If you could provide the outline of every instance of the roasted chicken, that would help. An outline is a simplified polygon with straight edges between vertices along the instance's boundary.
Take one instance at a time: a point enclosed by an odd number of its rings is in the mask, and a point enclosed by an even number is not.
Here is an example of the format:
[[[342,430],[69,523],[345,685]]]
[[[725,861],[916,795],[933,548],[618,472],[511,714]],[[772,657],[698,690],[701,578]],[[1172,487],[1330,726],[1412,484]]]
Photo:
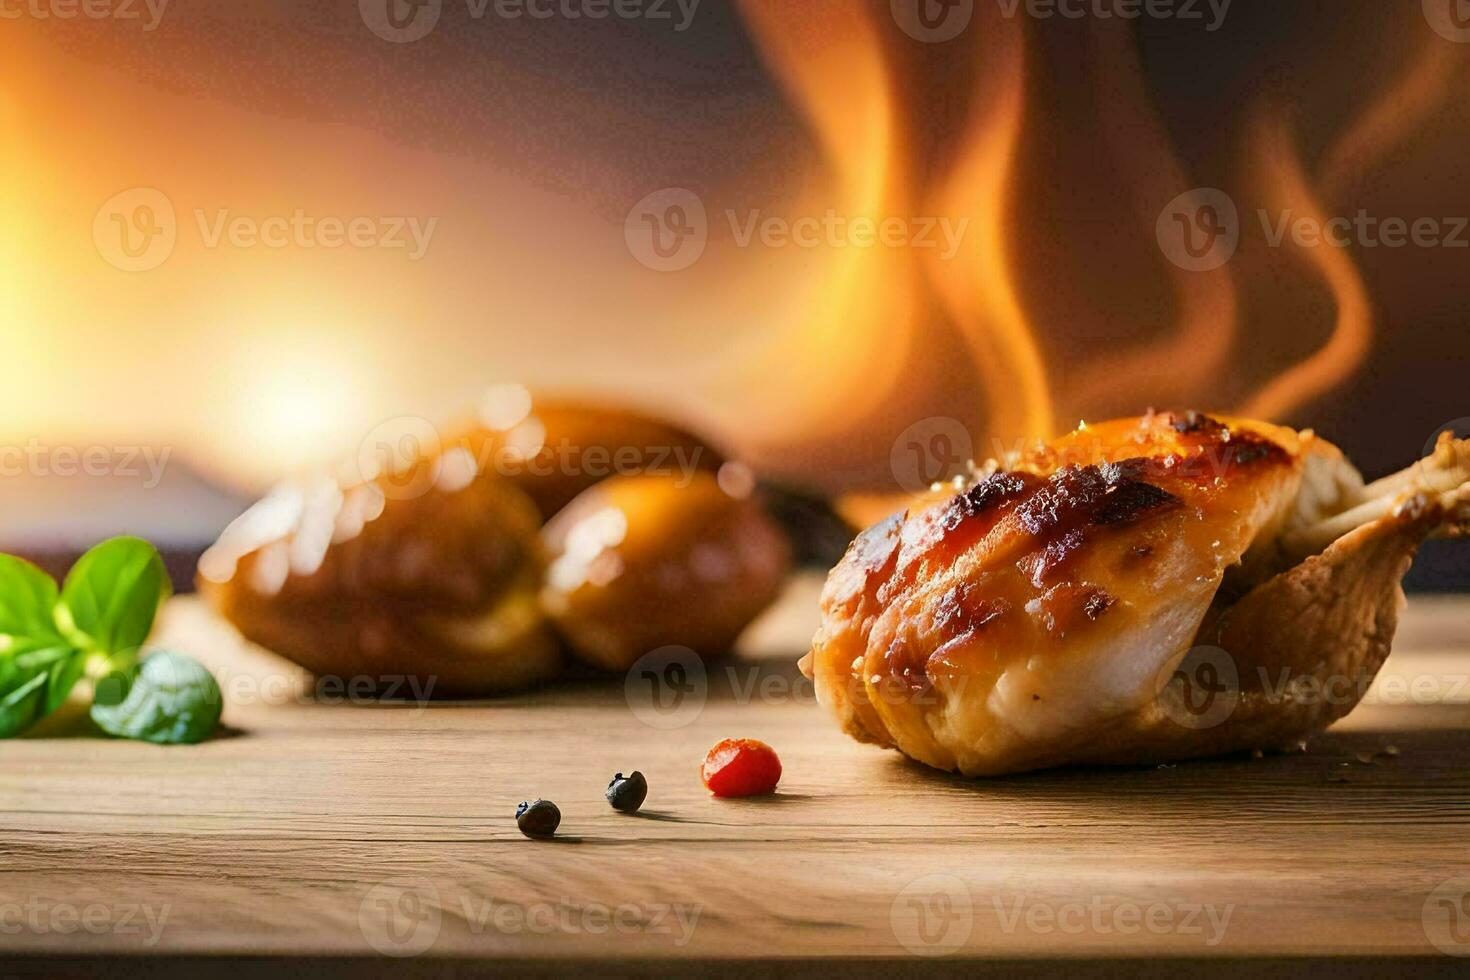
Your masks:
[[[785,538],[743,486],[727,490],[711,474],[694,473],[686,479],[663,476],[614,477],[586,491],[551,520],[543,536],[551,556],[542,600],[561,636],[581,659],[608,670],[627,670],[643,655],[669,645],[685,646],[708,655],[730,649],[743,628],[780,593],[790,564],[790,549]]]
[[[540,518],[533,501],[505,480],[479,477],[473,456],[461,446],[414,462],[422,477],[381,474],[373,480],[344,482],[325,475],[281,485],[234,522],[200,561],[198,583],[203,596],[247,638],[321,675],[389,686],[394,680],[413,679],[419,690],[438,695],[477,695],[518,689],[556,674],[563,658],[537,602],[544,560],[539,538]]]
[[[1356,706],[1389,652],[1403,598],[1399,582],[1426,536],[1470,531],[1470,442],[1443,437],[1429,459],[1369,486],[1336,447],[1313,434],[1242,419],[1151,412],[1143,417],[1083,427],[1043,447],[978,468],[970,481],[922,500],[861,534],[831,574],[822,597],[823,622],[802,667],[846,730],[859,740],[894,748],[930,766],[978,777],[1063,765],[1156,763],[1235,751],[1293,749]]]
[[[477,458],[532,499],[544,520],[549,520],[580,494],[604,480],[620,476],[665,475],[686,478],[695,473],[715,474],[727,459],[711,442],[671,423],[625,409],[532,395],[520,386],[508,385],[493,389],[477,418],[460,424],[461,439]]]
[[[523,387],[505,386],[490,391],[478,417],[449,437],[388,438],[383,456],[282,485],[235,521],[199,562],[199,589],[217,610],[249,639],[322,675],[388,683],[411,677],[420,689],[443,695],[476,695],[517,690],[561,672],[564,647],[596,667],[619,670],[658,646],[681,644],[712,656],[726,651],[742,628],[771,600],[787,568],[787,543],[751,498],[738,463],[716,480],[723,458],[706,443],[677,426],[619,409],[532,398]]]

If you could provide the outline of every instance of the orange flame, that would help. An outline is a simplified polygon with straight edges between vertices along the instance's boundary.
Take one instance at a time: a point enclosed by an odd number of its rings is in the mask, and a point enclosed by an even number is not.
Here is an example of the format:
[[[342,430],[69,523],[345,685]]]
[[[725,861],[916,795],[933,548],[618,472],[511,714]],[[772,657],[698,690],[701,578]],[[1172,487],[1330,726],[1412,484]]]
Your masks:
[[[1176,322],[1161,338],[1149,340],[1119,352],[1105,351],[1083,371],[1068,395],[1067,402],[1079,411],[1125,414],[1138,410],[1137,399],[1144,393],[1151,404],[1183,404],[1197,399],[1219,375],[1236,339],[1238,308],[1237,292],[1229,265],[1203,272],[1187,272],[1161,260],[1170,275],[1176,304]],[[1095,101],[1104,133],[1110,138],[1106,148],[1123,174],[1138,219],[1151,227],[1159,203],[1177,198],[1197,184],[1184,171],[1146,87],[1134,32],[1120,22],[1108,21],[1094,35],[1098,48]]]
[[[1454,84],[1466,61],[1461,51],[1436,39],[1427,44],[1420,57],[1394,86],[1365,110],[1358,119],[1325,155],[1320,170],[1322,185],[1333,195],[1343,192],[1352,181],[1363,174],[1370,163],[1381,160],[1423,126],[1425,121],[1454,89]]]
[[[997,14],[992,22],[974,28],[986,45],[985,71],[977,87],[977,101],[963,153],[933,200],[933,214],[963,216],[971,222],[958,255],[948,259],[930,253],[929,278],[971,348],[985,384],[990,411],[987,422],[991,431],[1006,438],[1045,439],[1053,433],[1054,411],[1043,358],[1017,293],[1007,230],[1007,194],[1024,107],[1025,51],[1020,25]]]
[[[1354,372],[1366,356],[1371,338],[1372,308],[1360,274],[1344,249],[1324,244],[1301,250],[1330,287],[1336,306],[1336,321],[1330,338],[1322,348],[1271,381],[1246,404],[1241,414],[1265,418],[1280,418],[1341,383]],[[1274,175],[1276,183],[1270,190],[1269,202],[1275,211],[1323,225],[1330,219],[1312,190],[1284,123],[1278,119],[1262,124],[1260,141],[1266,172]]]
[[[831,207],[847,219],[862,217],[878,220],[903,211],[902,194],[908,187],[899,155],[892,81],[875,24],[842,0],[743,0],[741,7],[773,72],[817,132],[835,184],[821,210]],[[780,386],[788,398],[762,426],[768,432],[795,424],[802,437],[838,434],[844,421],[882,404],[898,380],[918,312],[912,258],[903,250],[846,247],[822,249],[817,289],[798,330],[776,341],[784,348],[759,352],[756,373],[768,385],[773,371],[790,370],[791,376]],[[832,411],[833,391],[842,392],[842,412]]]
[[[1350,378],[1372,352],[1374,312],[1354,248],[1251,248],[1214,272],[1186,272],[1165,261],[1151,239],[1160,205],[1199,185],[1229,188],[1245,216],[1261,205],[1317,218],[1353,210],[1383,161],[1399,155],[1443,99],[1461,90],[1470,46],[1439,39],[1420,19],[1358,4],[1342,37],[1373,42],[1388,24],[1407,32],[1383,52],[1425,48],[1333,141],[1295,124],[1332,118],[1336,100],[1360,90],[1338,74],[1366,75],[1358,61],[1304,44],[1299,61],[1327,96],[1324,113],[1259,109],[1241,141],[1171,133],[1139,52],[1137,23],[1044,24],[977,2],[969,28],[953,40],[928,45],[904,34],[882,0],[740,0],[761,55],[815,137],[810,145],[773,147],[790,179],[791,216],[942,219],[967,225],[956,255],[893,246],[742,250],[712,234],[707,258],[678,276],[638,269],[615,222],[654,181],[572,150],[506,169],[475,140],[418,139],[424,88],[356,84],[382,75],[384,50],[345,36],[333,56],[348,59],[314,100],[339,99],[346,112],[328,140],[291,85],[235,86],[236,76],[256,77],[251,58],[300,33],[295,22],[261,26],[248,12],[225,20],[250,43],[202,44],[224,32],[213,14],[146,36],[25,17],[0,32],[7,71],[0,83],[0,256],[1,326],[15,371],[0,395],[0,440],[163,440],[241,480],[273,480],[294,450],[316,459],[350,450],[375,421],[408,411],[437,416],[497,375],[640,402],[677,415],[703,414],[767,470],[829,490],[891,489],[889,450],[898,432],[931,415],[968,425],[976,454],[1050,433],[1054,421],[1134,412],[1153,402],[1289,416]],[[272,216],[301,207],[316,215],[457,216],[423,264],[379,249],[236,248],[206,244],[197,215]],[[164,266],[142,275],[113,268],[92,239],[102,202],[130,187],[158,188],[177,206],[181,241]],[[717,169],[661,175],[657,183],[691,184],[721,206],[738,202],[739,177]],[[1285,294],[1301,284],[1331,302],[1282,324]],[[605,175],[572,195],[538,178],[545,171]],[[536,89],[505,131],[538,124],[548,93]],[[1275,71],[1231,71],[1230,84],[1272,84]],[[692,134],[719,148],[729,131]],[[729,378],[732,350],[750,359]],[[1067,206],[1096,207],[1069,224]],[[812,146],[824,166],[806,173]],[[224,48],[240,62],[205,57]],[[1244,196],[1258,176],[1266,193]]]
[[[1019,24],[996,15],[995,24],[971,29],[987,46],[988,70],[976,85],[969,134],[947,174],[920,183],[912,172],[937,170],[929,161],[909,161],[911,133],[900,133],[902,92],[882,38],[894,25],[840,0],[743,0],[741,7],[773,71],[815,128],[836,183],[831,199],[844,216],[944,221],[960,232],[953,252],[848,248],[829,257],[813,307],[776,358],[764,352],[755,369],[765,378],[782,361],[800,366],[811,403],[831,401],[830,391],[842,390],[840,418],[795,410],[796,436],[809,440],[873,409],[893,409],[892,391],[900,381],[912,384],[934,368],[933,350],[947,348],[956,329],[969,347],[986,391],[991,432],[1040,438],[1051,434],[1053,413],[1043,357],[1021,307],[1008,251],[1006,196],[1022,114],[1023,41]],[[946,410],[972,423],[981,414],[970,405],[949,405]],[[915,365],[908,356],[919,347],[929,365]],[[886,423],[900,427],[917,419],[892,416]],[[820,381],[810,375],[819,364]]]
[[[913,51],[868,9],[837,1],[742,0],[763,54],[815,129],[830,165],[841,206],[851,213],[883,217],[917,201],[927,213],[967,223],[956,255],[883,256],[853,249],[829,262],[808,319],[795,330],[791,362],[824,365],[825,379],[809,387],[840,387],[848,433],[862,427],[858,412],[887,411],[886,423],[896,429],[916,420],[933,401],[895,391],[898,382],[918,383],[912,359],[945,351],[958,336],[970,356],[966,383],[983,387],[983,401],[960,391],[943,392],[944,411],[974,425],[978,455],[990,444],[1049,437],[1059,417],[1133,412],[1148,404],[1219,405],[1248,384],[1260,357],[1245,341],[1246,330],[1275,331],[1282,296],[1247,305],[1238,264],[1195,273],[1156,259],[1155,268],[1170,275],[1174,309],[1167,322],[1130,325],[1115,310],[1077,309],[1074,314],[1102,324],[1105,312],[1126,334],[1070,346],[1062,329],[1043,332],[1021,286],[1035,283],[1018,247],[1018,165],[1032,98],[1027,85],[1049,81],[1032,63],[1024,21],[977,4],[968,39],[948,51]],[[1249,132],[1248,178],[1264,177],[1258,205],[1324,224],[1349,184],[1406,139],[1444,96],[1463,58],[1435,42],[1323,152],[1315,175],[1304,163],[1286,114],[1264,105]],[[1134,219],[1153,225],[1160,205],[1202,183],[1184,167],[1152,100],[1131,25],[1102,21],[1088,26],[1088,75],[1102,152]],[[1372,343],[1373,304],[1349,249],[1326,246],[1249,257],[1271,264],[1303,260],[1328,290],[1335,310],[1325,342],[1245,398],[1244,414],[1281,419],[1346,381],[1365,361]],[[948,153],[948,134],[904,132],[908,119],[926,120],[924,101],[937,83],[932,71],[967,43],[975,53],[967,78],[968,117]],[[807,408],[787,415],[797,441],[839,430],[829,405],[825,416],[812,395]],[[1268,275],[1250,287],[1272,292],[1291,279]],[[1075,250],[1062,233],[1057,258],[1076,260]],[[923,67],[905,75],[906,56]],[[1082,361],[1069,367],[1054,356]]]
[[[1314,193],[1284,118],[1279,113],[1269,116],[1258,126],[1257,141],[1264,172],[1272,176],[1275,185],[1268,189],[1269,203],[1280,212],[1288,210],[1319,225],[1328,221],[1322,198],[1338,198],[1350,184],[1416,130],[1426,116],[1453,90],[1452,80],[1464,62],[1435,38],[1398,82],[1373,102],[1324,154],[1318,184],[1322,192]],[[1367,288],[1346,248],[1322,244],[1302,251],[1329,287],[1336,307],[1334,328],[1324,346],[1270,381],[1241,408],[1242,414],[1279,419],[1345,382],[1361,367],[1371,347],[1374,316]]]

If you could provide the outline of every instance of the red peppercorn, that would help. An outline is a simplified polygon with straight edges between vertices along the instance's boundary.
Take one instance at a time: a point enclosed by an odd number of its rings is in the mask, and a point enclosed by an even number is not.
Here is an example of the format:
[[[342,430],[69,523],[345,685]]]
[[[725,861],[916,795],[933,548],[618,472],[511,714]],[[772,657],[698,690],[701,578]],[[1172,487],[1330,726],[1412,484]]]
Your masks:
[[[781,764],[775,752],[769,745],[755,739],[723,739],[708,752],[701,769],[701,776],[706,787],[717,797],[739,797],[765,794],[774,792],[782,772]]]

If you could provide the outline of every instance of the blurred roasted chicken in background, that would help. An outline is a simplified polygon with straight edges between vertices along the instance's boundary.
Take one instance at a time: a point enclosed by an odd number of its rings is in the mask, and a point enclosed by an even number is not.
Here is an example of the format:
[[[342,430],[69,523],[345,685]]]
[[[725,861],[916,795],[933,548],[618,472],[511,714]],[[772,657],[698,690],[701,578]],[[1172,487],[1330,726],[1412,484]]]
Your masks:
[[[1420,543],[1432,534],[1464,535],[1470,527],[1470,442],[1443,436],[1431,457],[1369,486],[1336,447],[1311,432],[1191,412],[1155,414],[1081,428],[1045,446],[983,467],[948,493],[924,499],[861,534],[829,577],[822,599],[823,623],[802,666],[847,732],[860,740],[894,748],[928,765],[976,777],[1069,764],[1151,764],[1236,751],[1293,749],[1356,706],[1389,652],[1403,598],[1400,583]]]
[[[546,609],[570,648],[584,661],[609,670],[626,670],[643,655],[673,643],[706,652],[728,651],[754,614],[775,600],[784,582],[790,554],[785,539],[750,496],[731,496],[714,476],[697,472],[687,480],[663,475],[612,477],[585,492],[549,522],[543,536],[553,556],[542,597]]]
[[[230,525],[199,563],[200,592],[247,638],[321,675],[361,678],[412,678],[433,694],[467,696],[513,691],[557,675],[564,666],[563,648],[593,667],[619,671],[655,648],[680,644],[710,657],[727,651],[741,631],[774,598],[789,566],[788,542],[755,501],[750,473],[686,430],[636,413],[566,401],[536,401],[519,385],[492,390],[477,418],[441,441],[433,432],[387,442],[388,453],[280,486]]]

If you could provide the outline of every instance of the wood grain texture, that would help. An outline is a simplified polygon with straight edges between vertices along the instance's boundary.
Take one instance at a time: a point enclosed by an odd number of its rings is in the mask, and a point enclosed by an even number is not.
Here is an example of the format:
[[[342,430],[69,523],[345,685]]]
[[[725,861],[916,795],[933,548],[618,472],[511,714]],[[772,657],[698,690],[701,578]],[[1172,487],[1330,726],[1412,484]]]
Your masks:
[[[1165,768],[1066,771],[979,782],[960,781],[842,737],[791,664],[812,629],[812,582],[803,582],[747,639],[745,659],[709,666],[707,699],[680,728],[629,701],[622,681],[582,681],[500,701],[422,705],[327,703],[292,666],[242,643],[192,599],[173,600],[156,639],[208,661],[227,691],[226,735],[196,748],[165,748],[93,738],[75,717],[0,749],[0,960],[22,954],[357,955],[420,954],[418,966],[443,959],[549,965],[583,958],[655,965],[672,958],[933,956],[938,963],[1030,961],[1050,957],[1414,956],[1444,967],[1442,947],[1470,955],[1470,903],[1453,879],[1470,877],[1470,601],[1415,600],[1381,682],[1361,708],[1300,755],[1210,761]],[[719,802],[702,790],[696,773],[705,748],[727,734],[762,738],[778,748],[786,768],[778,798]],[[557,801],[564,816],[558,841],[525,840],[511,819],[516,802],[539,796]],[[652,786],[643,816],[617,815],[601,798],[609,776],[638,767]]]

